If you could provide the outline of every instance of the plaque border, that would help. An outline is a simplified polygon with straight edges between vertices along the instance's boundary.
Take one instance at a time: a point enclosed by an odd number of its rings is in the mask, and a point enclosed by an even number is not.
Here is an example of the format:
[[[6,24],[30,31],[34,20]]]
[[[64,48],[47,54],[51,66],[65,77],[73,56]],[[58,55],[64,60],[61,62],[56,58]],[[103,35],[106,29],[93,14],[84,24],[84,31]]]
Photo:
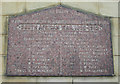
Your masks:
[[[115,68],[114,65],[113,49],[112,38],[112,23],[110,19],[111,17],[101,15],[86,11],[82,9],[77,8],[66,5],[60,3],[60,4],[51,5],[46,7],[36,9],[32,9],[32,10],[26,12],[26,9],[24,12],[15,14],[13,16],[13,14],[9,16],[7,22],[4,23],[7,24],[7,33],[9,36],[8,32],[9,34],[9,23],[11,18],[15,18],[20,16],[32,14],[39,12],[41,12],[45,10],[49,10],[50,9],[58,6],[62,6],[62,7],[77,11],[81,13],[83,13],[89,15],[89,14],[92,15],[96,16],[98,18],[104,18],[104,20],[107,20],[109,22],[110,34],[111,50],[112,66],[113,64],[112,69],[113,69],[112,72],[113,70],[112,74],[108,75],[81,75],[77,76],[69,75],[66,76],[60,75],[55,76],[57,75],[45,75],[47,76],[43,75],[8,75],[7,73],[8,63],[7,59],[8,61],[8,51],[9,41],[7,36],[7,55],[6,62],[5,66],[6,64],[5,68],[6,70],[5,71],[5,75],[9,77],[114,77],[115,76],[114,71],[115,73],[114,68]]]

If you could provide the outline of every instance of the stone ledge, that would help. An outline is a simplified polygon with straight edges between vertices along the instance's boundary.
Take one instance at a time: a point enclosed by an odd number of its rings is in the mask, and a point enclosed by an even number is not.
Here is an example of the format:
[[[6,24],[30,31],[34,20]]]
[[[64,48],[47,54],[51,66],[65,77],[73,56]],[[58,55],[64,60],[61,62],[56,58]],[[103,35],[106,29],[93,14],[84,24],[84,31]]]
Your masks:
[[[72,82],[72,77],[37,77],[37,82]]]
[[[2,82],[36,82],[36,77],[12,77],[2,76]]]

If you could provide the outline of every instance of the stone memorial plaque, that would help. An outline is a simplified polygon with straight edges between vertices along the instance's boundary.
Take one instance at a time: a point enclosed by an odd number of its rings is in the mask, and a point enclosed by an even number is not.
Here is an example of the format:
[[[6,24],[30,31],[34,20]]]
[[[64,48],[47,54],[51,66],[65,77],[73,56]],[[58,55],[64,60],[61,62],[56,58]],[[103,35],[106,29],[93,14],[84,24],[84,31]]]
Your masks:
[[[80,11],[79,11],[60,5],[46,9],[41,10],[30,13],[25,14],[12,17],[9,19],[8,38],[8,49],[7,64],[7,68],[6,72],[8,76],[111,76],[114,74],[113,63],[112,47],[111,36],[111,31],[110,22],[108,18],[106,18],[92,14],[87,13]]]

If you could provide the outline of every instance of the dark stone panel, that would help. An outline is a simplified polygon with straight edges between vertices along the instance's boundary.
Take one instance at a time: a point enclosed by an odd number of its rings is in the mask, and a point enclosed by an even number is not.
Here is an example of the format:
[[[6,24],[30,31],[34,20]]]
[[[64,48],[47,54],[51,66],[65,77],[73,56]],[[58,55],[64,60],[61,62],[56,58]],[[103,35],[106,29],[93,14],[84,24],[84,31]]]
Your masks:
[[[15,17],[10,18],[9,21],[8,43],[8,49],[7,68],[7,72],[6,72],[8,76],[111,76],[114,74],[113,65],[112,44],[111,39],[111,35],[110,22],[108,18],[105,18],[97,16],[93,14],[89,14],[59,5],[54,7],[35,12]]]

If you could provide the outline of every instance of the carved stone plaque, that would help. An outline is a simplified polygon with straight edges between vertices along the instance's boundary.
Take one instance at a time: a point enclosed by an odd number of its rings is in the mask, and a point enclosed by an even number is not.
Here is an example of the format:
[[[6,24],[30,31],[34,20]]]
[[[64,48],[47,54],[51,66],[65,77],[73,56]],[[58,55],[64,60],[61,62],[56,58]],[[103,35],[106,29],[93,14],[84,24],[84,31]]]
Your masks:
[[[9,21],[8,42],[8,47],[7,66],[7,70],[6,72],[8,76],[111,76],[114,74],[113,65],[112,45],[111,40],[111,33],[110,22],[108,18],[106,18],[92,14],[87,13],[75,10],[64,6],[59,5],[54,7],[53,7],[34,12],[16,16],[10,18]]]

